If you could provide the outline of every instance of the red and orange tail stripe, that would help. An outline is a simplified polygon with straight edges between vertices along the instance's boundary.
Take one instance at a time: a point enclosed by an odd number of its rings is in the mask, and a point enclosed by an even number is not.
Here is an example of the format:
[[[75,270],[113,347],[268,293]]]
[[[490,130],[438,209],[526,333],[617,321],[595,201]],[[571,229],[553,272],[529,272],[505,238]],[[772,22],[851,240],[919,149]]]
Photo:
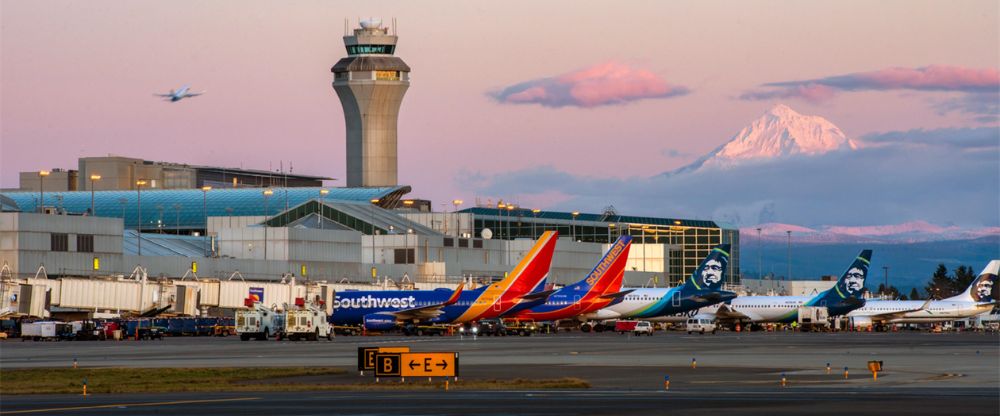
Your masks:
[[[469,308],[455,322],[467,322],[479,319],[486,311],[493,311],[495,303],[500,302],[507,310],[516,303],[517,299],[527,293],[533,288],[548,274],[558,235],[557,231],[547,231],[540,237],[532,248],[507,277],[500,282],[489,286]]]

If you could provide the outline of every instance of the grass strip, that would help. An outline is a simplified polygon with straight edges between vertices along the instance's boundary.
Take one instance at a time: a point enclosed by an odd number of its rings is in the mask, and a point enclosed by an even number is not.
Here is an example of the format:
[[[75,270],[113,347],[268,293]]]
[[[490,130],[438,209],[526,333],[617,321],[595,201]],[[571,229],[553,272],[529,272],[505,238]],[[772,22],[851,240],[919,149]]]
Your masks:
[[[405,391],[444,390],[444,381],[439,379],[429,383],[424,379],[411,379],[402,384],[396,379],[383,379],[377,384],[373,380],[357,383],[297,382],[296,377],[304,377],[345,374],[345,370],[338,368],[266,367],[262,368],[135,368],[27,369],[0,370],[0,394],[78,394],[82,392],[83,379],[87,379],[88,393],[95,394],[124,393],[215,392],[341,391],[396,390]],[[463,379],[459,382],[449,381],[449,389],[468,390],[527,390],[550,389],[585,389],[591,386],[583,379],[566,377],[551,379]]]
[[[55,368],[0,370],[0,394],[47,394],[78,393],[82,392],[83,380],[87,380],[88,393],[190,392],[195,391],[213,392],[230,391],[268,391],[269,384],[244,386],[238,383],[277,378],[294,381],[294,377],[343,374],[345,370],[338,368],[315,368],[295,367],[265,368],[83,368],[79,369]],[[257,389],[249,389],[245,387],[260,387]]]

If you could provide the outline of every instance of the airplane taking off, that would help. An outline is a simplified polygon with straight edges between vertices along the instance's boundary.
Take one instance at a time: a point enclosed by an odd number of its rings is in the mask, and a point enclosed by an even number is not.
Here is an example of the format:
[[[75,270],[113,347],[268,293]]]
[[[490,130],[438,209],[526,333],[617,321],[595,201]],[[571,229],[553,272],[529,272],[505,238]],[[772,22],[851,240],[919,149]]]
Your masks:
[[[200,92],[196,93],[189,91],[189,85],[184,85],[179,88],[175,90],[171,90],[168,94],[154,94],[154,96],[164,97],[165,101],[176,102],[181,100],[185,98],[195,97],[201,95],[205,93],[205,91]]]
[[[544,299],[523,303],[504,314],[504,318],[531,319],[538,321],[552,321],[568,319],[596,311],[613,303],[627,295],[630,291],[621,291],[625,269],[632,238],[628,236],[621,236],[608,250],[592,270],[584,279],[554,291]]]
[[[659,321],[669,315],[679,314],[719,303],[736,297],[736,293],[722,290],[723,281],[729,262],[730,244],[722,244],[714,248],[690,277],[682,285],[672,288],[644,288],[634,289],[620,301],[596,312],[585,315],[587,319],[603,320],[614,319],[644,319]]]
[[[963,293],[943,300],[909,300],[905,301],[893,300],[868,300],[864,306],[847,314],[854,326],[866,327],[875,324],[914,323],[933,323],[967,318],[987,312],[997,306],[1000,299],[1000,286],[997,281],[1000,273],[1000,260],[992,260]]]
[[[833,287],[813,297],[805,296],[742,296],[711,309],[700,311],[700,314],[713,315],[718,319],[748,320],[754,322],[790,323],[798,320],[799,307],[826,307],[829,316],[843,315],[866,304],[862,296],[873,250],[862,250]]]
[[[499,317],[522,302],[532,302],[549,294],[532,292],[535,288],[539,287],[548,275],[558,235],[556,231],[546,231],[508,276],[499,282],[483,286],[473,290],[463,290],[462,286],[453,292],[447,289],[402,291],[342,291],[337,293],[334,305],[335,312],[328,318],[334,325],[363,325],[370,330],[389,330],[401,323],[457,324]]]

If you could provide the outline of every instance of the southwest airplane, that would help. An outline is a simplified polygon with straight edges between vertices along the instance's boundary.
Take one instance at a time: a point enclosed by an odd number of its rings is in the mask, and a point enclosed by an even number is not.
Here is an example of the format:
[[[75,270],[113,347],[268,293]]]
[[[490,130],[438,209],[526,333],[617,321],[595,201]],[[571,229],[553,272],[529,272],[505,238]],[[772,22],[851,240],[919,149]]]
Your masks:
[[[723,319],[749,320],[755,322],[789,323],[797,320],[799,307],[826,307],[829,316],[837,316],[846,314],[865,305],[865,301],[862,297],[866,278],[872,254],[872,250],[862,250],[833,287],[813,297],[805,296],[741,296],[725,304],[719,305],[715,311],[710,310],[701,312]]]
[[[873,324],[914,323],[931,323],[948,321],[972,317],[989,311],[997,305],[1000,298],[1000,287],[997,282],[1000,271],[1000,260],[992,260],[963,293],[946,299],[921,301],[917,300],[902,301],[892,300],[868,300],[864,306],[847,314],[854,326],[868,327]]]
[[[538,321],[552,321],[568,319],[594,312],[611,304],[627,295],[630,291],[620,292],[632,237],[622,235],[609,249],[592,270],[584,279],[554,291],[546,298],[523,303],[504,314],[504,318],[530,319]]]
[[[546,231],[508,276],[499,282],[466,291],[460,286],[454,291],[443,289],[424,291],[338,291],[334,304],[335,311],[330,318],[330,322],[336,325],[362,325],[371,330],[391,329],[401,322],[453,324],[470,322],[482,319],[499,317],[522,302],[532,302],[549,295],[549,292],[532,292],[536,287],[540,287],[549,272],[558,233],[554,231]]]
[[[600,320],[617,319],[646,319],[655,321],[670,315],[679,314],[735,298],[735,293],[721,290],[723,280],[729,261],[730,244],[723,244],[713,248],[692,275],[682,285],[672,288],[646,288],[634,289],[619,302],[598,311],[585,315],[584,318]]]
[[[164,97],[164,101],[176,102],[181,100],[185,98],[195,97],[201,95],[205,93],[205,91],[200,92],[196,93],[189,91],[189,85],[184,85],[176,90],[172,90],[168,93],[164,94],[154,94],[154,96]]]

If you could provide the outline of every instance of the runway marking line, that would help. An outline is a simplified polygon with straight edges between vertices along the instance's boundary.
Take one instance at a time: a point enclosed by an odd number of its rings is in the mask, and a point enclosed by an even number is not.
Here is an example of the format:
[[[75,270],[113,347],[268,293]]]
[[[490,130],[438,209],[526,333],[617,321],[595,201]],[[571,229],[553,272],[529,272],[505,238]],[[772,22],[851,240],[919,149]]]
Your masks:
[[[135,403],[123,403],[102,405],[84,406],[38,409],[34,409],[11,411],[0,412],[0,415],[52,412],[79,410],[84,410],[127,407],[139,407],[160,406],[185,404],[208,403],[230,402],[234,401],[257,400],[261,398],[257,397],[245,397],[243,398],[211,399],[199,400],[188,400],[178,401]]]

